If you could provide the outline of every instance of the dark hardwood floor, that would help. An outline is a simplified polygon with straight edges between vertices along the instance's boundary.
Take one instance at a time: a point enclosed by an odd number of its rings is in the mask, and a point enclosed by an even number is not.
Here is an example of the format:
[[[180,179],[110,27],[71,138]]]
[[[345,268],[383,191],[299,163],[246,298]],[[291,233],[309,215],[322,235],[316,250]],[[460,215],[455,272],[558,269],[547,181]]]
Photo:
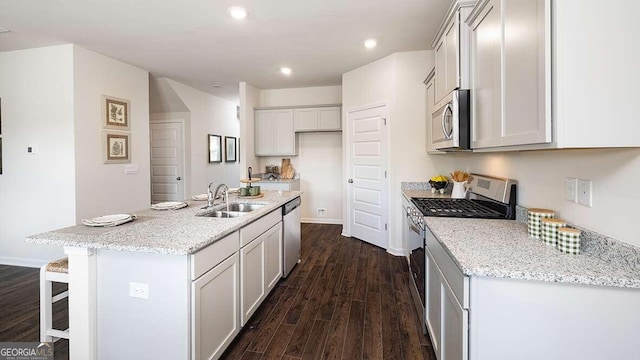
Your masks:
[[[39,269],[13,266],[0,265],[0,313],[0,342],[38,342],[40,337],[39,316]],[[68,303],[66,299],[53,304],[53,315],[54,326],[65,330],[68,326]],[[62,339],[55,343],[54,350],[54,359],[59,360],[69,359],[68,340]],[[54,295],[66,290],[66,284],[54,284],[53,289]]]
[[[222,357],[228,359],[400,359],[412,360],[421,359],[436,360],[427,336],[423,335],[412,304],[405,259],[390,255],[381,249],[358,240],[340,236],[341,225],[302,224],[302,260],[286,280],[282,279]],[[0,265],[0,342],[15,341],[39,341],[39,269],[26,268]],[[67,304],[66,300],[54,305],[54,325],[66,326]],[[55,345],[55,359],[68,359],[68,341],[60,340]],[[62,291],[63,287],[55,286],[54,293]]]
[[[286,280],[282,279],[222,357],[228,359],[410,359],[436,359],[429,340],[422,332],[409,291],[409,276],[405,258],[391,256],[382,249],[358,240],[340,236],[342,226],[336,225],[302,224],[302,260]]]

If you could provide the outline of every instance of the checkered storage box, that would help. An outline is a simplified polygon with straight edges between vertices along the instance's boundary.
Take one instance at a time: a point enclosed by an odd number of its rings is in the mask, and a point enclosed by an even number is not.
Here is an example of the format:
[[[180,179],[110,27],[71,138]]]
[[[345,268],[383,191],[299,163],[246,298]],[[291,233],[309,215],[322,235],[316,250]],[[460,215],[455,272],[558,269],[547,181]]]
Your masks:
[[[566,221],[558,219],[552,218],[542,218],[541,221],[541,238],[544,243],[555,247],[557,244],[557,240],[558,236],[557,232],[558,228],[564,227],[568,226],[567,225]]]
[[[558,229],[558,240],[557,247],[561,252],[569,254],[580,254],[580,230],[569,228],[563,227]]]
[[[528,210],[528,236],[539,239],[541,238],[542,229],[541,224],[541,220],[544,218],[554,218],[555,214],[553,210],[532,208]]]

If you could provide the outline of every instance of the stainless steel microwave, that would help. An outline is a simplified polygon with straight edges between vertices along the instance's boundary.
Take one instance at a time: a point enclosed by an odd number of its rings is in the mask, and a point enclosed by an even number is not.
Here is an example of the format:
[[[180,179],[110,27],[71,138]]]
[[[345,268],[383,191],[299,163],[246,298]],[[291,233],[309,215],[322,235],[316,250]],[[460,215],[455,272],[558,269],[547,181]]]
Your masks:
[[[456,150],[466,150],[470,149],[470,90],[454,90],[438,104],[441,106],[432,114],[431,123],[431,140],[433,145],[436,149],[445,151]]]

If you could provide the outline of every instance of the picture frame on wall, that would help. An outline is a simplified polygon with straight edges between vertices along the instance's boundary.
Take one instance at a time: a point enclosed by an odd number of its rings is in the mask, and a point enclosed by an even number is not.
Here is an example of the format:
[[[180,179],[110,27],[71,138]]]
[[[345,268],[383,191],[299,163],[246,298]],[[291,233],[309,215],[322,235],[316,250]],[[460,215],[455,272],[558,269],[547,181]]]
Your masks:
[[[237,161],[236,146],[236,137],[229,137],[225,136],[225,162],[235,162]]]
[[[208,134],[208,145],[209,163],[217,163],[222,162],[222,136],[212,134]]]
[[[105,130],[103,133],[103,156],[104,164],[110,164],[131,163],[131,150],[130,133],[126,132],[109,131]]]
[[[124,130],[130,130],[130,102],[129,100],[103,95],[102,98],[102,112],[103,126],[105,129]]]

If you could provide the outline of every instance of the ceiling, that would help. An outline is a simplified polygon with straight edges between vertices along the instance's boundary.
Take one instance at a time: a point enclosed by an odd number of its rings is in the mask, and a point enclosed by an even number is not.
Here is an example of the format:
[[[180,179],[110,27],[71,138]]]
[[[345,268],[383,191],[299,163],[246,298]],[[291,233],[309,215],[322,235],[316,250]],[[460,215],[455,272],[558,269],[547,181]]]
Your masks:
[[[156,77],[167,77],[223,98],[238,100],[238,82],[245,81],[262,89],[334,85],[341,85],[341,74],[395,52],[429,49],[431,41],[451,1],[443,0],[187,0],[1,0],[0,5],[0,27],[11,31],[0,35],[0,51],[73,43],[147,70]],[[237,5],[246,7],[249,13],[246,19],[238,22],[229,16],[228,7]],[[363,46],[363,40],[376,37],[379,45],[370,51]],[[283,65],[293,69],[293,75],[285,76],[278,71]]]

